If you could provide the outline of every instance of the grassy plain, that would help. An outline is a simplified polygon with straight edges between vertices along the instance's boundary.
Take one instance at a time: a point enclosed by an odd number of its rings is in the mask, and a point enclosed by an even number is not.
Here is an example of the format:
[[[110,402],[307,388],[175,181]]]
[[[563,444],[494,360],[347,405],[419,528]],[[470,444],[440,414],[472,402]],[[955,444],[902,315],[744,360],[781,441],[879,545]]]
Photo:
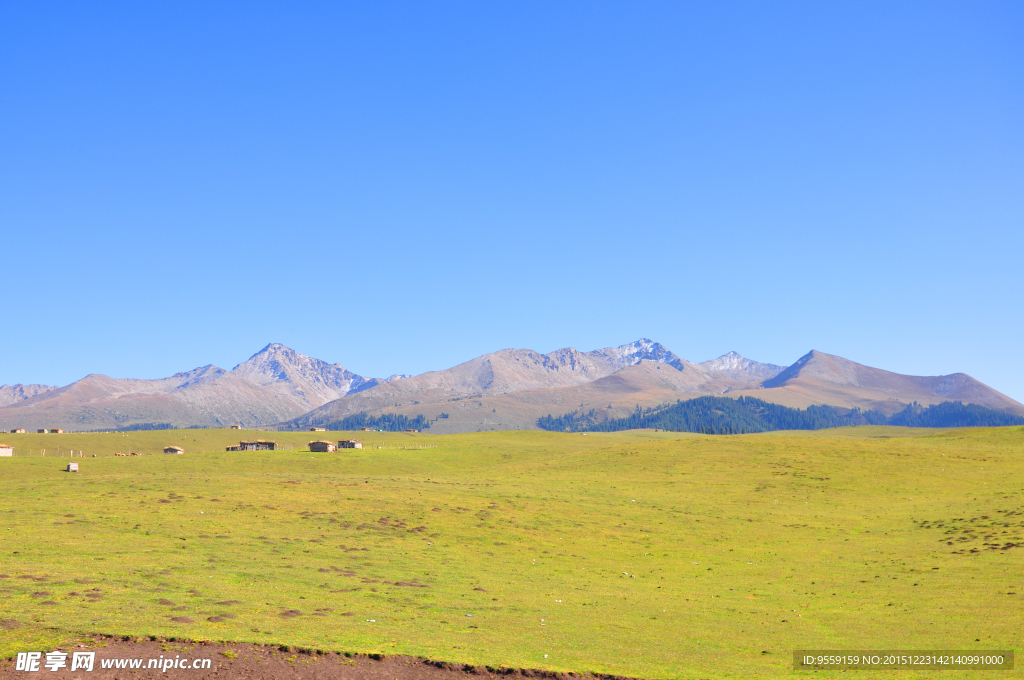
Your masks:
[[[792,649],[1019,649],[1024,617],[1024,428],[936,431],[862,427],[828,431],[715,437],[646,431],[579,435],[538,432],[501,432],[455,435],[359,433],[372,448],[317,455],[301,449],[313,433],[261,433],[215,430],[66,435],[3,435],[20,453],[0,462],[0,617],[11,630],[0,630],[0,656],[48,646],[74,632],[281,643],[330,650],[413,654],[455,662],[612,673],[649,678],[790,677]],[[289,452],[224,452],[223,446],[256,435],[297,446]],[[128,445],[150,455],[169,443],[186,447],[185,456],[112,457]],[[57,447],[84,451],[79,474],[62,472],[68,460],[54,457]],[[860,670],[858,678],[890,677]]]

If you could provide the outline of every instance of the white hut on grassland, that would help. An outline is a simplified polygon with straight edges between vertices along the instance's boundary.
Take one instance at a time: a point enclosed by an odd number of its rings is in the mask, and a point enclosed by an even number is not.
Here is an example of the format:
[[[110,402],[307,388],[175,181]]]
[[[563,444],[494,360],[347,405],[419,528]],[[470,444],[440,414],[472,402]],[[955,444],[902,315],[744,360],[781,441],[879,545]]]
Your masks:
[[[0,457],[12,457],[14,451],[13,447],[5,444],[0,444]]]
[[[362,449],[363,447],[362,443],[358,441],[353,439],[354,440],[342,440],[338,442],[338,448]]]
[[[335,452],[337,447],[332,442],[321,440],[309,442],[309,450],[312,452]]]
[[[164,454],[184,454],[185,452],[183,448],[175,446],[168,446],[163,449]]]

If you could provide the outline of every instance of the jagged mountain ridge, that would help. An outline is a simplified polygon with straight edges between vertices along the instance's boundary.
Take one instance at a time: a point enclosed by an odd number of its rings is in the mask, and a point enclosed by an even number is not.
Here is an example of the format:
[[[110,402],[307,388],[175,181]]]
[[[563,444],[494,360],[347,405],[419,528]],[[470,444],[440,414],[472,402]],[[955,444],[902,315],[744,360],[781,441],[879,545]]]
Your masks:
[[[957,400],[1024,415],[1024,406],[964,374],[932,377],[902,376],[813,351],[789,368],[750,360],[734,352],[697,364],[684,361],[657,343],[643,339],[629,345],[583,353],[571,348],[543,354],[527,350],[502,350],[453,367],[380,386],[330,402],[280,426],[290,429],[315,425],[328,427],[360,412],[374,415],[389,412],[435,419],[432,431],[449,432],[495,429],[533,429],[538,417],[594,409],[607,418],[627,416],[638,404],[645,407],[698,396],[753,396],[767,401],[803,408],[815,404],[895,413],[914,400],[925,405]]]
[[[507,349],[481,356],[448,369],[397,380],[343,398],[333,407],[322,413],[308,414],[294,424],[299,426],[322,417],[342,417],[356,413],[424,403],[443,403],[476,395],[508,395],[526,391],[553,389],[587,384],[644,361],[665,364],[677,372],[695,366],[681,359],[663,346],[647,338],[626,345],[584,352],[569,347],[544,354],[529,349]]]
[[[49,386],[38,384],[21,385],[23,384],[7,385],[0,386],[0,407],[2,407],[26,401],[40,394],[58,389],[58,386]]]
[[[902,376],[813,350],[789,367],[752,361],[734,352],[698,364],[686,361],[658,343],[645,338],[624,345],[584,352],[568,347],[543,354],[529,349],[509,349],[487,354],[445,370],[413,376],[394,375],[386,379],[368,378],[273,342],[228,372],[211,364],[156,380],[117,379],[95,373],[64,387],[17,385],[0,387],[0,428],[63,427],[67,429],[117,429],[144,424],[214,427],[238,422],[247,427],[301,427],[335,422],[355,413],[451,416],[436,423],[435,431],[533,428],[541,415],[559,415],[581,409],[600,409],[605,417],[620,417],[634,408],[705,395],[752,396],[793,407],[814,404],[878,409],[890,414],[913,400],[926,404],[957,400],[1024,415],[1024,406],[963,374],[930,377]]]
[[[771,364],[767,364],[747,359],[732,351],[717,358],[703,362],[700,365],[710,371],[744,381],[754,379],[768,380],[783,372],[787,367]]]
[[[16,384],[9,390],[13,394],[32,394],[0,408],[0,427],[63,427],[67,429],[114,429],[146,424],[213,427],[237,423],[250,427],[264,427],[299,415],[350,392],[372,387],[385,381],[361,376],[340,366],[303,355],[278,343],[272,343],[229,371],[209,365],[156,380],[118,379],[95,373],[64,387],[33,391]]]
[[[235,376],[312,405],[317,406],[350,393],[368,389],[384,382],[379,379],[362,377],[337,364],[330,364],[321,360],[301,354],[279,343],[271,343],[248,359],[234,367],[230,373]]]

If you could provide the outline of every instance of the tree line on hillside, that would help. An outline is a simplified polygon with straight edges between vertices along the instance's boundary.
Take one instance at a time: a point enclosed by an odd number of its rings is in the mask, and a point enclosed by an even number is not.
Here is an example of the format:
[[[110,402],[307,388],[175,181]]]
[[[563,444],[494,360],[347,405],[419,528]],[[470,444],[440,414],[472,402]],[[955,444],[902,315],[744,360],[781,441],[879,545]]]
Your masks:
[[[729,398],[707,396],[646,409],[637,408],[629,417],[602,420],[593,408],[588,412],[576,411],[557,417],[548,415],[537,420],[540,429],[555,431],[578,432],[606,432],[646,428],[707,434],[742,434],[783,430],[812,430],[855,425],[889,425],[923,427],[999,426],[1024,424],[1024,418],[974,404],[948,402],[923,408],[915,402],[893,416],[888,417],[876,410],[842,409],[826,405],[796,409],[749,397]]]
[[[944,402],[926,407],[915,402],[888,419],[888,424],[897,426],[935,428],[940,427],[994,427],[1024,425],[1024,418],[1008,413],[991,409],[977,404],[957,402]]]
[[[427,420],[422,414],[412,418],[405,415],[392,413],[385,413],[378,416],[371,416],[364,412],[360,412],[338,420],[312,424],[316,426],[324,427],[329,430],[353,431],[366,427],[373,429],[392,432],[410,429],[422,430],[428,429],[433,421]],[[447,414],[441,414],[446,418]]]
[[[137,423],[119,428],[119,431],[146,431],[163,430],[178,429],[182,426],[175,425],[171,423]]]
[[[75,432],[86,433],[98,433],[148,431],[196,429],[207,429],[211,426],[201,425],[181,425],[170,423],[138,423],[114,428],[104,428],[88,430],[74,430]]]

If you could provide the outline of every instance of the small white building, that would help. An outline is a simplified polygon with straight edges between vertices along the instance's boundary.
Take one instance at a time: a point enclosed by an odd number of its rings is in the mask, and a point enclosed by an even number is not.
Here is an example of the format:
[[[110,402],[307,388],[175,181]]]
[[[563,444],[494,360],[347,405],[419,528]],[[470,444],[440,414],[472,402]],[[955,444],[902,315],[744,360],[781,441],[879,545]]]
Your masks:
[[[310,433],[311,432],[321,432],[326,431],[326,428],[322,427],[313,427],[309,428]]]
[[[14,451],[13,447],[5,444],[0,444],[0,457],[12,457]]]
[[[230,424],[230,429],[237,430],[241,430],[242,428],[241,424],[232,424],[231,426]]]
[[[332,452],[336,451],[335,445],[328,441],[318,440],[320,441],[313,441],[309,442],[309,450],[312,452]]]
[[[78,472],[79,470],[79,464],[77,463],[68,463],[67,467],[67,471],[70,472]]]
[[[338,443],[338,448],[362,449],[363,447],[362,443],[356,440],[340,440]]]
[[[184,454],[185,452],[183,448],[175,446],[168,446],[163,449],[164,454]]]

